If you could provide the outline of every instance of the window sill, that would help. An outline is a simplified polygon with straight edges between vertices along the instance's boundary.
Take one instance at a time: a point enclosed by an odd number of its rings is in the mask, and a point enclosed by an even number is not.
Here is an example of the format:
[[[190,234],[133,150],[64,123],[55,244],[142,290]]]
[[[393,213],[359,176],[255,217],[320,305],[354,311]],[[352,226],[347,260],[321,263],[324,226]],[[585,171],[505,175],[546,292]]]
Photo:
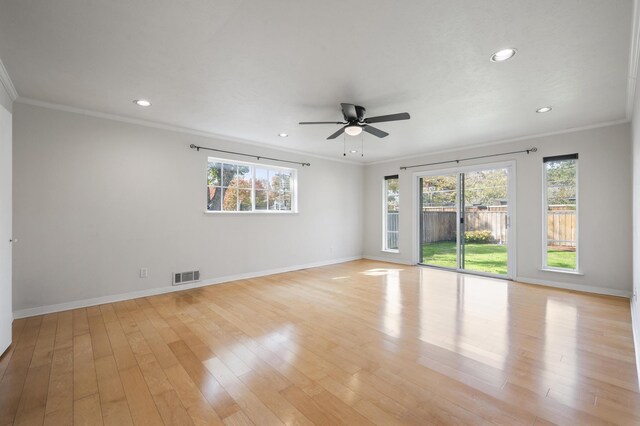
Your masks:
[[[540,270],[544,272],[551,272],[565,274],[573,275],[584,276],[584,273],[578,270],[579,271],[564,270],[560,269],[548,268],[541,268]]]
[[[234,212],[230,211],[204,211],[204,215],[210,215],[214,216],[217,215],[228,216],[226,215],[232,216],[236,215],[240,216],[245,215],[298,215],[300,212],[288,211],[238,211]]]
[[[388,253],[400,253],[399,249],[382,249],[381,252]]]

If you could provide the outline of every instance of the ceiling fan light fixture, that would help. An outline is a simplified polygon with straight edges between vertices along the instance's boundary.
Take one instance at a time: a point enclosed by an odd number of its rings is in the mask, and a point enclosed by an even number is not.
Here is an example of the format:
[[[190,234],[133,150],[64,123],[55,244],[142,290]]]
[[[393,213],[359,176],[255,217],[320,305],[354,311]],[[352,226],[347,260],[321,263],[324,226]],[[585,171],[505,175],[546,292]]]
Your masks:
[[[546,113],[552,110],[552,107],[548,106],[544,106],[546,107],[542,107],[536,110],[536,113]]]
[[[344,131],[349,135],[352,136],[356,136],[363,132],[361,131],[363,130],[361,126],[357,125],[353,124],[355,125],[350,125],[346,127]]]

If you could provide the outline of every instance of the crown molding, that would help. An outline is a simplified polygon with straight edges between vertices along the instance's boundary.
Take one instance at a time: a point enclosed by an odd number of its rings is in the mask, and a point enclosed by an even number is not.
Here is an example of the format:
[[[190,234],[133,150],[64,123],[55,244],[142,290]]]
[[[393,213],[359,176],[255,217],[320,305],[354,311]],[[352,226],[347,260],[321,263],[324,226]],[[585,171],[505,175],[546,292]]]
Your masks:
[[[18,98],[18,94],[8,73],[0,58],[0,82],[8,94],[12,101],[16,101]]]
[[[626,116],[628,120],[631,120],[635,105],[638,67],[640,56],[640,8],[639,0],[634,0],[633,5],[633,16],[632,25],[631,44],[630,48],[628,78],[627,97]]]
[[[621,120],[610,121],[584,126],[569,128],[557,131],[527,135],[509,139],[505,139],[497,141],[486,142],[448,149],[435,151],[427,151],[405,156],[365,163],[363,164],[366,166],[382,164],[413,159],[426,156],[436,155],[466,151],[472,149],[489,147],[503,144],[516,142],[571,133],[622,124],[631,122],[626,118]]]
[[[288,153],[341,163],[360,166],[364,166],[364,163],[329,157],[281,147],[276,145],[267,144],[230,136],[222,135],[210,132],[166,124],[154,121],[134,118],[82,108],[74,107],[20,96],[14,101],[18,103],[61,111],[109,120],[169,131],[225,141],[230,142],[235,142],[247,145]]]

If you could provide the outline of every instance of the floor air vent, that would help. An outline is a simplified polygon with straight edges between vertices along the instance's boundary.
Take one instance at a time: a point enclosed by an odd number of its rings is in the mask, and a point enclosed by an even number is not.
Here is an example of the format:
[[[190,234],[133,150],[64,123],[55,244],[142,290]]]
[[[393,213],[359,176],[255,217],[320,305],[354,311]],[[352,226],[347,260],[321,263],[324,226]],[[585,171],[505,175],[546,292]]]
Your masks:
[[[198,281],[200,280],[200,270],[194,271],[189,271],[177,273],[174,273],[173,278],[173,285],[181,285]]]

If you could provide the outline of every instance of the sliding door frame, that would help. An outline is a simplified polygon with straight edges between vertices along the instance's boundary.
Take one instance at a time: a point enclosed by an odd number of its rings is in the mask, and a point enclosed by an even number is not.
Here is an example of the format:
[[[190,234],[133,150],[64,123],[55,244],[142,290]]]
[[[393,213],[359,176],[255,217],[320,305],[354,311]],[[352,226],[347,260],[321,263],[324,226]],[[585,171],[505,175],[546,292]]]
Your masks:
[[[511,160],[502,162],[488,163],[480,163],[468,166],[440,169],[432,169],[414,172],[412,176],[413,207],[412,222],[412,262],[417,265],[421,265],[420,250],[420,218],[421,196],[420,179],[424,177],[465,173],[491,169],[507,168],[509,177],[507,190],[508,198],[508,240],[507,253],[508,259],[506,276],[497,275],[456,268],[441,268],[446,270],[498,278],[514,279],[517,275],[516,271],[517,261],[517,239],[516,232],[517,226],[516,201],[516,160]],[[460,230],[460,206],[461,200],[457,202],[457,225]],[[457,244],[456,251],[460,259],[460,235],[457,231]],[[437,266],[425,265],[423,266],[438,268]],[[458,192],[460,189],[458,182]]]

